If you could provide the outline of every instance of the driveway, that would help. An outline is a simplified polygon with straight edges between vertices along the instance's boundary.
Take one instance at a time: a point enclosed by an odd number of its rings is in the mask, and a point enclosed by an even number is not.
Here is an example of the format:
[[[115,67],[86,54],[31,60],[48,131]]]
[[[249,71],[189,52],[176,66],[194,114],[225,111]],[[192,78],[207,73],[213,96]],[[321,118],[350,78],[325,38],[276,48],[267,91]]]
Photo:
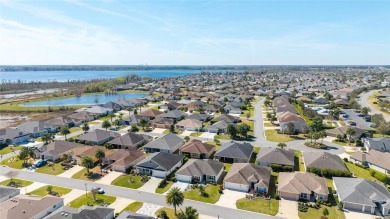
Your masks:
[[[299,219],[298,212],[298,202],[289,200],[281,199],[279,202],[279,211],[277,215],[276,216],[284,218],[293,219]]]
[[[48,184],[37,182],[32,183],[31,185],[21,188],[20,193],[22,194],[26,194],[31,192],[42,187],[47,185]]]
[[[172,188],[177,187],[183,192],[187,189],[190,184],[189,183],[181,182],[178,181],[174,183],[171,187]],[[166,194],[170,191],[168,190],[164,193],[162,194]]]
[[[60,197],[64,199],[64,205],[66,205],[70,202],[79,197],[85,194],[85,191],[83,190],[73,189],[72,191]]]
[[[167,130],[168,129],[156,128],[152,130],[152,133],[163,134],[163,132]]]
[[[138,190],[149,192],[153,192],[154,193],[159,184],[163,179],[158,178],[154,177],[150,177],[152,178],[141,187]]]
[[[136,213],[145,215],[153,217],[155,217],[155,212],[159,209],[163,207],[158,205],[153,204],[145,203],[143,205]]]
[[[346,219],[375,219],[376,216],[374,215],[357,212],[351,211],[346,212],[346,211],[344,212]]]
[[[124,173],[113,171],[109,173],[103,177],[96,181],[96,183],[99,183],[109,185],[111,184],[111,182],[123,174]]]
[[[116,199],[113,203],[108,206],[108,208],[113,208],[115,209],[115,213],[119,213],[124,209],[130,204],[135,201],[133,200],[122,198],[116,198]]]
[[[64,177],[69,178],[70,178],[75,174],[83,169],[84,167],[76,165],[74,166],[68,170],[56,176]]]
[[[238,199],[245,198],[246,194],[246,193],[226,189],[222,191],[224,192],[223,193],[220,198],[215,204],[216,205],[232,208],[237,209],[236,204],[236,202]]]
[[[184,132],[180,135],[185,136],[189,136],[193,133],[195,133],[195,131],[190,131],[184,130],[186,131],[182,131]]]
[[[203,133],[198,137],[203,138],[204,138],[208,139],[213,140],[216,134],[217,133],[213,133],[205,132]]]

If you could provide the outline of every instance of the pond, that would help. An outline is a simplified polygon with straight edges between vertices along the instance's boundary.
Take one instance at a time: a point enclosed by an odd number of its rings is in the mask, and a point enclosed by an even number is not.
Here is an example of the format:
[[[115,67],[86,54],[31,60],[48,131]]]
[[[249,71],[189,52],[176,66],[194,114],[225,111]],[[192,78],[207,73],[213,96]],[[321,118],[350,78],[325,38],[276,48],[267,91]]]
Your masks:
[[[116,101],[120,99],[126,99],[128,100],[136,98],[141,98],[147,96],[147,94],[139,93],[134,93],[128,92],[130,93],[108,94],[96,94],[77,96],[65,98],[44,100],[42,101],[28,102],[21,105],[26,106],[31,106],[29,107],[38,106],[59,106],[80,105],[85,105],[104,104],[110,101]]]

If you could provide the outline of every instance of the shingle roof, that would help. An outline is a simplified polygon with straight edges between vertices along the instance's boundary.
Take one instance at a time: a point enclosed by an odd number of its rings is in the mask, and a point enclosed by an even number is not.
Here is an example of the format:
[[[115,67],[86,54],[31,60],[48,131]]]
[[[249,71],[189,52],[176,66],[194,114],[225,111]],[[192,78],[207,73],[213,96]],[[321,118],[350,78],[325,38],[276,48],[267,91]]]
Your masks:
[[[111,137],[119,137],[120,135],[119,133],[107,131],[99,129],[96,129],[96,130],[82,135],[78,137],[79,140],[90,141],[99,142],[103,140],[105,140]]]
[[[41,121],[28,121],[26,122],[21,124],[17,126],[17,128],[27,133],[35,133],[44,131],[48,128],[51,128],[52,126]]]
[[[209,154],[210,152],[215,150],[215,146],[213,145],[207,144],[195,139],[192,140],[180,147],[180,151],[186,153],[199,153],[197,154],[204,153]]]
[[[378,150],[371,150],[367,152],[363,152],[359,151],[353,154],[351,157],[353,159],[361,161],[366,161],[380,167],[385,169],[390,170],[390,153],[377,151]]]
[[[164,136],[153,141],[143,146],[143,147],[150,148],[166,149],[171,150],[180,143],[183,142],[183,139],[176,135],[172,133],[169,133]]]
[[[294,160],[295,156],[293,151],[279,148],[265,147],[261,147],[257,157],[256,161],[260,162],[264,162],[278,164],[285,165],[294,166]]]
[[[231,142],[227,142],[223,144],[219,150],[215,153],[215,156],[221,157],[236,158],[242,158],[249,159],[253,151],[253,147],[251,144],[244,142],[241,143],[232,141]]]
[[[175,125],[189,127],[198,128],[200,127],[201,128],[203,123],[202,121],[194,119],[187,119],[180,121]]]
[[[17,137],[22,136],[28,135],[28,133],[22,131],[22,130],[15,128],[3,128],[5,129],[0,129],[0,139],[12,139]]]
[[[173,167],[184,159],[184,157],[180,155],[166,153],[162,152],[157,152],[159,153],[155,153],[150,156],[139,162],[136,166],[165,171],[167,171],[173,168]]]
[[[279,173],[278,186],[278,192],[286,192],[295,194],[306,193],[311,193],[312,191],[318,194],[327,195],[329,194],[328,188],[325,179],[317,176],[311,173],[305,172],[294,172],[292,173],[286,172]]]
[[[66,218],[67,219],[106,219],[109,215],[113,213],[114,209],[110,208],[103,207],[97,206],[90,207],[86,206],[81,206],[83,207],[78,209],[65,206],[57,210],[45,218],[46,219],[62,219]]]
[[[216,176],[224,168],[224,164],[218,161],[212,160],[201,160],[191,159],[185,163],[176,173],[176,174],[190,176],[204,176],[202,175]]]
[[[118,219],[154,219],[154,217],[149,216],[140,214],[127,211],[122,212],[118,217],[115,218]]]
[[[7,197],[11,195],[18,194],[20,193],[20,190],[15,188],[3,186],[0,186],[0,199],[5,198],[3,197]]]
[[[112,144],[126,146],[133,146],[140,143],[141,142],[145,141],[146,138],[148,138],[144,135],[132,133],[127,133],[114,139],[106,143]]]
[[[326,168],[336,170],[343,170],[348,171],[347,167],[345,165],[339,156],[325,152],[303,152],[304,164],[305,162],[306,169],[310,169],[311,167],[315,167],[321,169]]]
[[[247,185],[251,182],[256,182],[256,185],[260,187],[269,187],[270,180],[271,176],[271,169],[268,167],[261,166],[249,163],[234,163],[231,167],[229,171],[224,180],[224,182],[229,182],[239,184]]]

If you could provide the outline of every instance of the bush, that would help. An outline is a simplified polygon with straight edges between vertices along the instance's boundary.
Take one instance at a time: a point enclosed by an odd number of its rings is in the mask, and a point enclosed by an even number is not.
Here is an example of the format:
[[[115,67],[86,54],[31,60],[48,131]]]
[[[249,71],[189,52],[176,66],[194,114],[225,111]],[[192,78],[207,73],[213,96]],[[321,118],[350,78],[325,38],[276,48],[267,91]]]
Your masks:
[[[348,162],[348,158],[344,157],[346,158],[343,158],[344,162]]]
[[[390,179],[387,175],[374,170],[370,169],[369,173],[371,173],[369,174],[378,180],[387,185],[388,184],[390,184]]]
[[[275,194],[274,197],[274,199],[279,200],[280,200],[280,198],[279,194]]]
[[[168,184],[166,179],[164,179],[159,183],[158,188],[163,188]]]
[[[355,166],[357,166],[364,169],[367,169],[369,167],[359,164],[360,163],[355,163]]]
[[[271,164],[271,167],[274,172],[291,172],[293,171],[293,167],[284,165],[276,164]]]
[[[308,147],[319,149],[327,149],[327,146],[318,142],[305,142],[304,145]]]
[[[352,174],[348,171],[344,170],[336,170],[325,168],[319,169],[321,168],[311,167],[309,170],[309,172],[316,174],[320,176],[325,176],[323,177],[329,178],[334,176],[339,177],[350,177],[351,175]]]

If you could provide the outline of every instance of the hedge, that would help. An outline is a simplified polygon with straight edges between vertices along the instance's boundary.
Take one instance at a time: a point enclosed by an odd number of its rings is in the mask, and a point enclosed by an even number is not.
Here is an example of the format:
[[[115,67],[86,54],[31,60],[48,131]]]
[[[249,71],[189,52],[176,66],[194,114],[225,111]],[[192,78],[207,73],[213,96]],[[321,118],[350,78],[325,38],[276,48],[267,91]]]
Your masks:
[[[349,171],[345,170],[336,170],[327,168],[319,169],[321,168],[311,167],[309,168],[309,172],[316,174],[320,176],[323,176],[329,178],[334,176],[337,177],[350,177],[351,175],[351,173]]]
[[[372,169],[370,169],[369,173],[371,173],[369,174],[378,180],[385,184],[390,184],[390,176],[389,178],[386,174],[382,173],[379,172]]]

